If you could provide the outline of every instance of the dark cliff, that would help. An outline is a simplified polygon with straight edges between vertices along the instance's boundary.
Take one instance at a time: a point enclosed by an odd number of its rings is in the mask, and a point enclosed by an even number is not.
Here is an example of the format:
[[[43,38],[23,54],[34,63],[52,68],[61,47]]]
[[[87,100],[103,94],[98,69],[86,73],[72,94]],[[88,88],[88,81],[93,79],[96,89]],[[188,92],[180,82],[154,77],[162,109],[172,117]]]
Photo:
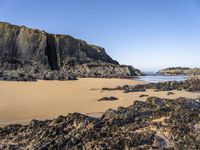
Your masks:
[[[36,29],[32,29],[22,26],[18,26],[0,22],[0,70],[6,72],[4,71],[16,70],[21,73],[21,72],[30,74],[40,79],[47,78],[54,79],[58,79],[54,77],[58,75],[64,79],[66,74],[67,75],[70,73],[75,75],[79,77],[115,77],[126,78],[131,77],[137,75],[141,75],[140,71],[130,66],[123,65],[119,65],[119,63],[111,58],[105,51],[105,49],[97,46],[87,44],[85,41],[79,40],[67,35],[50,34],[40,30]]]

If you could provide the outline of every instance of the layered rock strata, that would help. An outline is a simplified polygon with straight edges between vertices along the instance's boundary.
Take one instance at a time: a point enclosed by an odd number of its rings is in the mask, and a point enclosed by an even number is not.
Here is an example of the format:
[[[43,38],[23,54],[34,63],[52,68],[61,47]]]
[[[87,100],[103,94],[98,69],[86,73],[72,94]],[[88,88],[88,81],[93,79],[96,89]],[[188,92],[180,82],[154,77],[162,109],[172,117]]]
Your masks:
[[[129,78],[136,75],[141,75],[141,72],[131,66],[121,65],[116,61],[111,58],[105,51],[105,49],[98,46],[88,44],[84,41],[77,39],[67,35],[52,34],[36,29],[32,29],[22,26],[18,26],[0,22],[0,68],[1,72],[8,71],[16,72],[15,74],[21,73],[26,74],[25,77],[30,75],[37,79],[75,79],[75,76],[80,77],[95,77],[118,78]],[[48,74],[53,74],[52,76]]]

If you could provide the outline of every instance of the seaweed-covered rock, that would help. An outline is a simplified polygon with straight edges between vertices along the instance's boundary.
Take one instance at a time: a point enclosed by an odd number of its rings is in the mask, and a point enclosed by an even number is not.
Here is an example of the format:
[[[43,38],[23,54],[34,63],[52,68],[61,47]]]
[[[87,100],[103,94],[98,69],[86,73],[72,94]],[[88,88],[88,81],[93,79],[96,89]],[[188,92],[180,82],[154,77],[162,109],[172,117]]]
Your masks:
[[[200,104],[198,99],[189,99],[185,98],[171,99],[163,99],[156,97],[150,97],[145,101],[135,101],[130,107],[120,107],[116,110],[109,109],[103,114],[101,118],[95,118],[76,113],[70,114],[66,116],[60,116],[53,120],[47,120],[43,121],[33,120],[27,125],[9,125],[0,129],[0,149],[76,149],[91,149],[110,150],[114,149],[118,150],[129,149],[180,149],[184,150],[193,149],[200,149]]]
[[[156,83],[140,84],[132,86],[133,85],[128,85],[120,86],[113,88],[107,88],[105,87],[101,89],[103,90],[122,90],[126,93],[133,92],[142,92],[147,90],[145,89],[153,89],[157,91],[163,91],[180,90],[184,90],[192,92],[200,92],[200,79],[198,78],[193,78],[183,81],[174,81],[162,82]]]

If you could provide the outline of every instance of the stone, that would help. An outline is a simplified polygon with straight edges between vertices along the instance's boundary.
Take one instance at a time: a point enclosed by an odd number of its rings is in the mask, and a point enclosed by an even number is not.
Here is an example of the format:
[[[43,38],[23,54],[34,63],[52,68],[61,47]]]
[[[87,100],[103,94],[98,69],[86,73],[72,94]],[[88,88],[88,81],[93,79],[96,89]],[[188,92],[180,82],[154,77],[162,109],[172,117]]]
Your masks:
[[[114,101],[119,99],[113,96],[110,97],[103,97],[98,100],[99,101]]]
[[[148,97],[148,95],[144,94],[140,95],[139,97],[143,98],[144,97]]]
[[[167,95],[174,95],[174,93],[172,92],[167,92]]]

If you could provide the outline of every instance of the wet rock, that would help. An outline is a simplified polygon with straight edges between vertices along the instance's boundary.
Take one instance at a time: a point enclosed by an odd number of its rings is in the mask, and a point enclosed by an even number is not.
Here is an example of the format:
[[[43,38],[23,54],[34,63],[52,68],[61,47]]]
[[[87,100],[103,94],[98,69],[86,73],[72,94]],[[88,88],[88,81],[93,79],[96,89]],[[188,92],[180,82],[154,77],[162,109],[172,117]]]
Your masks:
[[[191,110],[196,109],[200,109],[200,100],[197,100],[193,101],[188,99],[187,101],[185,98],[181,104],[181,108],[184,109],[193,109]]]
[[[144,98],[142,97],[148,97],[150,95],[143,94],[138,97]]]
[[[111,88],[103,87],[102,90],[112,91],[113,90],[124,90],[125,87],[129,85],[126,85],[122,87],[120,86],[118,86],[114,88]]]
[[[57,119],[41,121],[35,120],[31,121],[29,125],[11,125],[1,128],[0,129],[0,148],[3,149],[67,149],[124,149],[181,149],[185,150],[192,149],[199,149],[200,144],[200,104],[198,99],[189,99],[185,98],[171,99],[164,99],[156,97],[150,97],[145,101],[135,101],[130,107],[120,107],[116,110],[110,109],[103,114],[101,118],[95,118],[77,113],[70,114],[66,116],[59,116]]]
[[[98,100],[99,101],[114,101],[119,99],[113,96],[110,97],[103,97]]]
[[[122,87],[110,88],[105,88],[105,87],[101,90],[122,90],[126,93],[133,92],[142,92],[147,90],[148,89],[154,89],[154,91],[163,91],[180,90],[184,90],[192,92],[200,92],[200,79],[198,78],[192,78],[187,80],[178,82],[179,81],[175,81],[161,82],[157,83],[141,84],[133,86],[129,85],[126,85]]]
[[[139,85],[141,84],[134,86],[123,86],[124,91],[125,93],[134,92],[145,92],[146,90],[144,85]]]
[[[174,93],[172,92],[168,92],[167,95],[174,95]]]

